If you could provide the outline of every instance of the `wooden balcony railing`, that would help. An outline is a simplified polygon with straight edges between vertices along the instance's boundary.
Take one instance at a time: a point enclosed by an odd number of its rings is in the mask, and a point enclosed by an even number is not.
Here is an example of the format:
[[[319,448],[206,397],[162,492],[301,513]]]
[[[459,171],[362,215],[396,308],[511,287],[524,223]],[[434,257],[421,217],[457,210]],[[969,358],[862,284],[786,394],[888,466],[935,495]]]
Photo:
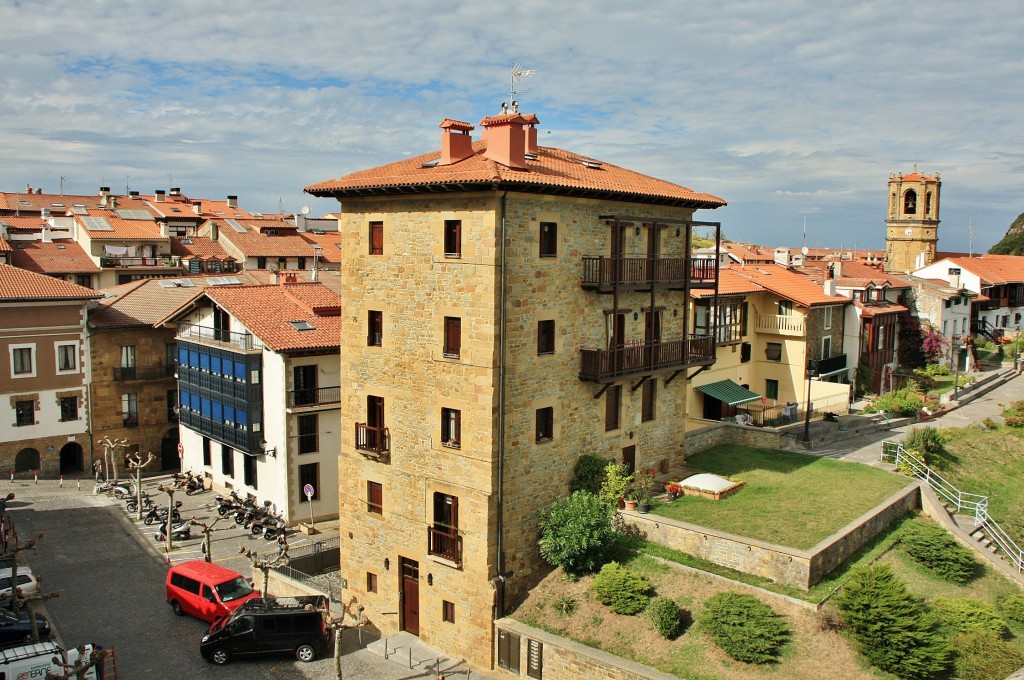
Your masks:
[[[365,423],[356,423],[355,428],[355,446],[357,450],[363,451],[375,454],[379,456],[389,453],[390,449],[390,435],[387,427],[378,427],[370,426]]]
[[[755,327],[758,332],[789,336],[799,336],[804,334],[804,324],[803,317],[792,315],[769,315],[757,314],[755,317]]]
[[[462,537],[455,528],[442,528],[428,527],[428,554],[438,556],[462,566]]]
[[[653,285],[672,288],[682,288],[688,277],[692,288],[713,287],[717,274],[717,261],[713,259],[626,257],[615,258],[599,257],[584,257],[581,286],[587,289],[609,290],[615,287],[649,288]]]
[[[288,407],[315,406],[340,403],[340,386],[306,389],[288,391]]]
[[[597,350],[581,349],[582,357],[580,379],[603,382],[610,381],[625,377],[662,370],[681,369],[691,366],[712,364],[715,360],[714,345],[712,336],[694,336],[689,339],[681,339],[648,343],[640,342],[617,348]]]

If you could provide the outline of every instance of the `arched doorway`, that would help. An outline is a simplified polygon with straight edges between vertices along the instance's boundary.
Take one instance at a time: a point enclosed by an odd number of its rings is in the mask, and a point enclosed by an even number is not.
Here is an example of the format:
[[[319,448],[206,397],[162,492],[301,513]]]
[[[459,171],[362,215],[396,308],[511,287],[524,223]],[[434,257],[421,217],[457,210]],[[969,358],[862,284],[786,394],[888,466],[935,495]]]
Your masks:
[[[26,448],[18,452],[15,458],[15,472],[28,472],[40,470],[40,455],[39,451],[33,448]]]
[[[70,442],[64,445],[60,452],[60,474],[65,475],[83,472],[83,451],[81,445],[75,442]]]
[[[161,470],[178,470],[180,467],[180,460],[177,448],[180,440],[178,428],[173,428],[164,435],[161,441],[161,453],[160,464]]]

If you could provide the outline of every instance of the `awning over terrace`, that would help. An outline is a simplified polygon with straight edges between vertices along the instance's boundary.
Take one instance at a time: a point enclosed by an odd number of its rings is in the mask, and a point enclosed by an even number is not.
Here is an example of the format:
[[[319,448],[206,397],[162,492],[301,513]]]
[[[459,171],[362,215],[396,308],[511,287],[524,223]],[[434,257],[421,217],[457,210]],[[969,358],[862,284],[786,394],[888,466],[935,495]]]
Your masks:
[[[730,380],[725,380],[699,386],[695,388],[706,395],[732,406],[752,401],[761,399],[761,396],[749,390]]]

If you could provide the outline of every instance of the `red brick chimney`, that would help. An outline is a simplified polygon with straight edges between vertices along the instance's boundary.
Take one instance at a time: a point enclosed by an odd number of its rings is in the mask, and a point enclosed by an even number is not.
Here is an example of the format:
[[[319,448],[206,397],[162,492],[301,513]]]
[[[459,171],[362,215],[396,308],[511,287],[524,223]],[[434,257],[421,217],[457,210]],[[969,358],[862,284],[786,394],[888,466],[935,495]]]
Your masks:
[[[437,165],[450,165],[473,156],[471,132],[475,127],[465,122],[445,118],[439,126],[442,130],[441,139],[441,157]]]
[[[519,114],[504,114],[485,118],[479,124],[486,129],[486,157],[510,168],[523,170],[527,169],[525,160],[526,138],[525,126],[528,121]]]
[[[535,114],[524,114],[523,117],[527,124],[526,131],[526,145],[525,149],[526,153],[535,155],[538,153],[537,132],[536,125],[539,124],[539,120]]]

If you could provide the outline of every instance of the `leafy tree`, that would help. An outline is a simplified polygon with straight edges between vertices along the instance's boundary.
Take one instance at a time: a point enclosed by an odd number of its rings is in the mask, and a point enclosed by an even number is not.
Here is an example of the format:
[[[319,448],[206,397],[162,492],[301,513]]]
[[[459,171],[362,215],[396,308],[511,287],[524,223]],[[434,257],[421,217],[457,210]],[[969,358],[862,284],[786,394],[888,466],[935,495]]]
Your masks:
[[[949,598],[941,597],[935,599],[931,602],[939,621],[941,632],[948,637],[958,634],[980,631],[989,631],[1000,637],[1005,637],[1009,633],[1005,621],[992,606],[985,602],[968,598]]]
[[[752,595],[728,592],[720,592],[707,600],[699,620],[702,627],[729,656],[739,661],[750,663],[767,663],[776,659],[782,647],[789,638],[789,629],[784,619],[765,604]]]
[[[647,607],[650,600],[651,585],[647,578],[622,566],[616,562],[609,562],[603,566],[589,588],[601,603],[609,606],[616,614],[634,615],[642,611]]]
[[[550,564],[561,567],[570,575],[595,572],[604,562],[606,553],[614,546],[615,536],[611,520],[614,509],[596,495],[583,491],[576,491],[567,498],[556,499],[551,506],[540,513],[540,532],[539,545],[541,557]]]
[[[574,469],[574,477],[570,484],[570,491],[587,491],[594,494],[599,494],[606,475],[607,460],[598,456],[590,454],[585,454],[579,458]]]
[[[910,451],[915,451],[927,455],[938,453],[942,452],[946,440],[945,436],[940,429],[932,426],[917,428],[912,428],[904,438],[903,443],[904,448]]]
[[[933,364],[943,357],[948,346],[948,342],[944,336],[933,329],[928,329],[923,336],[922,347],[925,357],[928,362]]]
[[[929,678],[949,666],[949,650],[941,637],[933,630],[926,618],[922,618],[923,608],[922,602],[911,594],[887,564],[875,564],[856,570],[834,599],[849,629],[859,644],[863,655],[875,666],[906,680]]]
[[[926,361],[926,355],[924,347],[925,334],[920,323],[917,318],[905,312],[900,318],[898,337],[898,364],[911,369],[925,366]]]

